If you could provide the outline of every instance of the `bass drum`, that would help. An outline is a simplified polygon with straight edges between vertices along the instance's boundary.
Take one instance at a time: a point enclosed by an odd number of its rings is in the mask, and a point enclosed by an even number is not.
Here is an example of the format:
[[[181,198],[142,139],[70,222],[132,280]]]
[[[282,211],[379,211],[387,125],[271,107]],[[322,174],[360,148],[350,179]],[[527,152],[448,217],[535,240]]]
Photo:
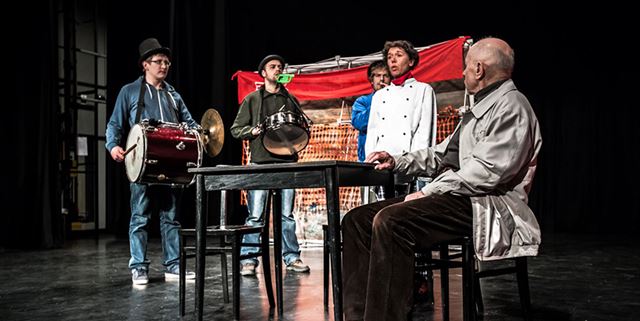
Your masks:
[[[262,142],[266,150],[273,154],[280,155],[293,155],[303,150],[308,145],[310,133],[308,124],[304,118],[298,114],[290,112],[278,112],[266,118],[263,123]]]
[[[146,121],[133,126],[128,135],[126,147],[127,151],[131,150],[125,157],[126,174],[131,182],[145,184],[189,185],[194,182],[194,174],[188,172],[188,168],[196,168],[201,166],[203,146],[198,131],[186,128],[186,126],[173,123],[162,123],[156,126],[150,126]]]

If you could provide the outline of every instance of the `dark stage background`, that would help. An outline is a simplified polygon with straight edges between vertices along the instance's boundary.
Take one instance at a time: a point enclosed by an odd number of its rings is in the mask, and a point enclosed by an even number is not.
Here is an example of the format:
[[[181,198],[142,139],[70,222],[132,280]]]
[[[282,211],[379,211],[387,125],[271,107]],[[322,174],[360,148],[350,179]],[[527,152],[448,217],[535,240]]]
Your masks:
[[[639,176],[634,168],[640,161],[637,98],[637,57],[632,48],[634,43],[632,10],[611,4],[589,7],[582,6],[564,9],[538,4],[481,5],[420,3],[419,7],[404,2],[388,7],[325,1],[314,3],[296,1],[251,3],[239,1],[173,1],[135,2],[118,0],[107,2],[108,50],[108,109],[110,113],[120,87],[139,76],[137,45],[145,37],[156,37],[175,52],[169,80],[183,96],[194,117],[199,120],[206,109],[215,108],[221,113],[227,132],[223,152],[214,159],[206,159],[206,164],[239,164],[241,145],[227,133],[237,111],[236,88],[230,76],[237,70],[255,70],[260,59],[269,53],[279,53],[292,64],[310,63],[337,55],[354,56],[380,51],[385,40],[406,39],[421,47],[465,35],[477,39],[494,35],[508,41],[516,51],[516,69],[513,77],[518,87],[530,100],[540,120],[544,142],[530,202],[539,219],[544,233],[639,233],[640,189],[635,186]],[[2,195],[3,216],[0,227],[0,248],[36,248],[60,246],[64,239],[60,210],[59,136],[57,94],[57,73],[58,67],[56,1],[21,3],[15,13],[20,19],[3,29],[9,31],[2,47],[10,54],[6,63],[9,103],[5,106],[7,121],[4,125],[6,190]],[[126,236],[128,224],[128,187],[122,166],[109,161],[107,171],[107,210],[108,232]],[[193,187],[185,191],[183,218],[186,226],[193,221]]]

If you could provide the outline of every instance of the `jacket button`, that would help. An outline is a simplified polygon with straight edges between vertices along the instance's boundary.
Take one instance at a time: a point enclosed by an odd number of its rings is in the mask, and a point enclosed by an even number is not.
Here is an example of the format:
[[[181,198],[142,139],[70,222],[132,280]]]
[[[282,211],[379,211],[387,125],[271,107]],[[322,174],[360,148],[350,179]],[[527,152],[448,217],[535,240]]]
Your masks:
[[[406,133],[403,133],[403,135],[406,135]]]
[[[382,117],[382,120],[385,120],[385,117]]]
[[[384,137],[384,135],[381,135],[381,137]]]
[[[411,85],[408,87],[412,88],[412,85]]]
[[[406,98],[407,101],[409,101],[409,98]]]
[[[404,118],[407,118],[407,115],[404,115]]]

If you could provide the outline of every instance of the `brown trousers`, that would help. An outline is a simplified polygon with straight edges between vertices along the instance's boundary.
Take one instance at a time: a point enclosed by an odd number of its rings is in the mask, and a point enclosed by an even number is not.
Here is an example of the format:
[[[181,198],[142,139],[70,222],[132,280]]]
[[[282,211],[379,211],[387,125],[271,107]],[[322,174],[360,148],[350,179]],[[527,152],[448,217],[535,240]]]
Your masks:
[[[400,197],[361,206],[348,212],[342,222],[343,248],[343,286],[344,312],[347,320],[364,320],[368,321],[381,320],[393,321],[406,320],[413,303],[413,279],[415,251],[426,250],[439,242],[469,235],[472,231],[472,209],[469,197],[446,194],[429,196],[406,202]]]

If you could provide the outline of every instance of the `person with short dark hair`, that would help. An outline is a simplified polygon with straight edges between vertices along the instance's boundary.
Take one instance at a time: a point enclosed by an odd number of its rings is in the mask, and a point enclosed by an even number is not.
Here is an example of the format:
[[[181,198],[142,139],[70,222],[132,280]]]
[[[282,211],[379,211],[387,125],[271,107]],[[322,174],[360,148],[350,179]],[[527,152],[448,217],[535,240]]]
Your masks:
[[[143,120],[174,123],[184,123],[191,128],[199,127],[188,110],[180,94],[169,84],[165,81],[171,66],[171,50],[161,45],[156,38],[148,38],[140,43],[138,64],[142,69],[143,75],[134,81],[122,87],[118,95],[114,109],[106,128],[106,147],[114,161],[123,162],[125,157],[125,151],[122,146],[126,130]],[[148,232],[148,224],[153,212],[159,212],[165,280],[179,280],[179,235],[178,206],[183,190],[182,186],[150,185],[131,182],[131,217],[129,227],[129,236],[131,257],[129,261],[133,284],[147,284],[149,280],[149,266],[150,262],[147,258]],[[188,279],[194,279],[196,275],[192,272],[185,272]]]
[[[522,256],[536,256],[541,241],[540,228],[532,211],[527,204],[528,195],[536,169],[538,156],[542,143],[540,129],[535,113],[525,96],[519,92],[511,78],[514,59],[513,49],[504,41],[496,38],[486,38],[471,46],[465,59],[464,82],[467,90],[474,98],[470,108],[465,110],[461,121],[453,133],[438,145],[414,151],[392,155],[385,151],[377,151],[367,156],[366,162],[377,163],[376,169],[386,169],[409,175],[435,175],[435,179],[420,190],[405,197],[399,197],[361,206],[349,211],[342,220],[343,250],[343,284],[344,312],[347,320],[387,321],[406,320],[412,308],[413,277],[415,252],[430,250],[436,243],[471,235],[474,243],[476,258],[482,261]]]
[[[295,97],[289,93],[283,85],[278,82],[278,76],[283,72],[285,65],[284,59],[278,55],[268,55],[258,64],[258,72],[264,79],[264,85],[259,89],[247,95],[241,104],[235,119],[230,129],[231,135],[235,138],[249,141],[251,156],[250,162],[254,164],[290,163],[298,161],[298,152],[283,155],[270,152],[263,144],[263,123],[267,118],[280,112],[288,112],[300,115],[299,103]],[[296,222],[293,213],[295,191],[291,189],[282,189],[282,256],[287,270],[295,272],[309,272],[309,267],[303,263],[300,257],[299,243],[295,232],[296,228]],[[246,220],[246,225],[253,226],[264,224],[263,219],[263,212],[266,205],[268,190],[248,190],[247,194],[249,215]],[[253,276],[259,261],[255,258],[243,260],[240,273],[244,276]],[[259,243],[259,234],[249,234],[244,237],[244,243]],[[243,246],[240,254],[256,253],[258,249],[254,247]]]
[[[366,156],[364,148],[367,134],[367,128],[369,119],[369,115],[372,98],[376,91],[388,85],[390,80],[390,75],[388,69],[384,60],[379,60],[370,64],[367,70],[367,78],[372,87],[373,91],[369,94],[361,96],[355,100],[352,108],[351,123],[354,128],[358,130],[358,150],[357,148],[358,159],[361,163],[364,160]]]

